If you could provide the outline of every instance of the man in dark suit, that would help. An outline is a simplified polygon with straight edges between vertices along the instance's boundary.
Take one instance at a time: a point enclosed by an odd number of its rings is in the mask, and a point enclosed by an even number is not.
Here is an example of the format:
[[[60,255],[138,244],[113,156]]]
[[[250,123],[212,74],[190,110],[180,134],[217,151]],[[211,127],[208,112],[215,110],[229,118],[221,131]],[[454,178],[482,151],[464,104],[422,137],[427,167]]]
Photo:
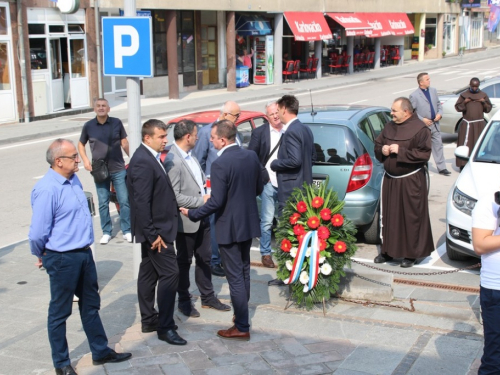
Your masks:
[[[127,187],[129,192],[131,212],[131,229],[136,242],[141,242],[142,260],[140,266],[138,278],[138,296],[143,332],[157,331],[159,339],[174,345],[184,345],[188,343],[177,334],[173,316],[175,301],[175,297],[178,285],[178,267],[173,243],[176,237],[178,225],[178,214],[175,194],[168,176],[160,160],[160,155],[167,143],[166,134],[167,127],[162,121],[153,119],[143,124],[142,131],[142,143],[137,149],[131,159],[127,173]],[[158,312],[154,309],[155,295],[155,289],[158,283],[157,296]]]
[[[261,195],[261,201],[260,222],[261,227],[260,248],[262,263],[265,267],[271,268],[275,267],[271,254],[271,244],[272,226],[278,194],[278,183],[276,173],[270,167],[271,162],[277,158],[279,147],[281,141],[283,125],[278,115],[278,108],[276,102],[272,101],[266,105],[266,112],[269,122],[253,130],[248,149],[256,152],[261,163],[262,171],[262,177],[264,185],[264,189]]]
[[[227,120],[222,120],[212,125],[211,136],[211,141],[218,152],[219,157],[214,161],[211,167],[211,180],[212,190],[210,199],[202,206],[196,209],[180,208],[181,212],[193,221],[198,221],[215,212],[216,232],[217,240],[225,269],[234,311],[234,325],[226,330],[219,330],[217,334],[221,338],[246,340],[250,340],[248,304],[250,296],[250,249],[253,238],[260,236],[259,216],[256,201],[256,196],[261,194],[263,188],[260,163],[255,153],[241,148],[235,143],[236,129],[233,123]]]
[[[193,222],[182,215],[178,215],[178,230],[176,239],[177,259],[179,269],[178,308],[183,314],[189,317],[199,317],[200,313],[192,304],[189,291],[190,283],[189,270],[194,256],[196,264],[195,269],[195,281],[201,296],[201,307],[206,308],[211,308],[221,311],[231,311],[230,306],[224,304],[215,296],[212,281],[210,262],[212,254],[210,244],[210,224],[207,217],[199,222]],[[174,137],[175,141],[166,158],[164,164],[172,184],[176,197],[178,207],[195,208],[200,207],[209,199],[210,195],[205,193],[205,176],[198,161],[191,153],[197,140],[198,127],[192,120],[180,120],[174,128]]]
[[[297,187],[301,188],[304,182],[312,184],[312,165],[316,158],[316,154],[313,135],[311,130],[297,119],[299,104],[298,100],[292,95],[285,95],[277,101],[278,109],[278,114],[283,125],[284,135],[278,153],[278,158],[271,163],[270,168],[277,173],[279,210],[281,214],[285,205],[293,190]]]

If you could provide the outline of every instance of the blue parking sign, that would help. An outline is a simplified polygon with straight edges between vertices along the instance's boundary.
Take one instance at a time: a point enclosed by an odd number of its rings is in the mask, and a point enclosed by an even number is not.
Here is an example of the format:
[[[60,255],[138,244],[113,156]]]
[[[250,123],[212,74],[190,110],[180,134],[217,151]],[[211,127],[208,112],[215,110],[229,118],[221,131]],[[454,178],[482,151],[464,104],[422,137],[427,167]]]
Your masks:
[[[152,36],[152,19],[149,17],[102,17],[103,59],[103,72],[105,76],[149,77],[153,77],[153,59]]]

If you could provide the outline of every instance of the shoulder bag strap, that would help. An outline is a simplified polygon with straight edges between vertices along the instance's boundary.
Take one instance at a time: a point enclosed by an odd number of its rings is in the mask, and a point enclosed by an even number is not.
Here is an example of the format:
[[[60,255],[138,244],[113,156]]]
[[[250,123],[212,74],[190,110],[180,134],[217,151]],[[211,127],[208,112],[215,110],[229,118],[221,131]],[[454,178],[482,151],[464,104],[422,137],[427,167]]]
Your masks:
[[[276,145],[266,158],[264,163],[262,164],[265,166],[271,157],[276,151],[279,147],[281,143],[283,138],[283,134],[282,134],[277,144]]]

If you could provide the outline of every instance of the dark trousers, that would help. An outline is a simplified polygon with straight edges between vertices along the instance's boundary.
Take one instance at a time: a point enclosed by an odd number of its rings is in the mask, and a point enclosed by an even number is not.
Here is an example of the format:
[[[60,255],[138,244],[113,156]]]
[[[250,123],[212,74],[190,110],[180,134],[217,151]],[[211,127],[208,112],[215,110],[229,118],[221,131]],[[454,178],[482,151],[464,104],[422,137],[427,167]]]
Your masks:
[[[211,266],[221,265],[221,259],[218,245],[216,236],[215,219],[215,214],[211,214],[209,217],[210,224],[211,248]]]
[[[142,324],[149,325],[154,325],[158,320],[158,334],[164,334],[169,330],[173,329],[175,324],[173,318],[175,299],[179,278],[179,274],[174,247],[172,243],[167,243],[167,248],[162,248],[161,252],[151,250],[151,244],[148,242],[141,243],[142,260],[140,266],[137,285],[138,291],[138,298]],[[154,309],[156,285],[157,287],[157,294],[158,312]]]
[[[484,334],[484,350],[480,367],[478,371],[478,375],[496,375],[500,374],[500,290],[488,289],[481,286],[480,291],[480,302],[482,314]]]
[[[210,232],[210,224],[208,219],[204,219],[200,221],[200,226],[198,231],[194,233],[177,233],[176,241],[177,253],[177,261],[179,270],[178,301],[179,307],[189,309],[191,305],[189,294],[190,283],[189,272],[193,256],[195,257],[195,281],[201,296],[201,302],[207,302],[214,298],[214,294],[211,276],[211,268],[210,263],[211,259]]]
[[[94,360],[100,359],[106,356],[110,351],[106,334],[99,315],[100,303],[100,297],[98,293],[97,273],[91,250],[89,249],[64,252],[46,250],[42,258],[43,265],[49,275],[51,296],[48,313],[48,333],[54,367],[61,368],[71,364],[66,337],[66,321],[72,312],[74,294],[79,298],[78,306],[82,323]]]
[[[249,332],[249,321],[248,302],[250,298],[250,248],[253,240],[249,240],[225,245],[219,245],[221,255],[227,280],[229,285],[231,299],[234,311],[235,319],[235,324],[239,331],[244,332]]]

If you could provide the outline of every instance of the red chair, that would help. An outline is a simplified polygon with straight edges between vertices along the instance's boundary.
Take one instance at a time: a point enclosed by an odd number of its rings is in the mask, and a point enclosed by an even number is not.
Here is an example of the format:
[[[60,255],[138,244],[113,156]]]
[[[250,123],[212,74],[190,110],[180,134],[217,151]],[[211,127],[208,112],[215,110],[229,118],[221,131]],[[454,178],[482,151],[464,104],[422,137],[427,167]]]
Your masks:
[[[308,78],[310,77],[308,76],[312,74],[313,61],[313,58],[308,58],[305,68],[300,68],[300,73],[306,73]]]
[[[314,74],[317,79],[316,72],[317,74],[317,67],[319,62],[319,58],[313,58],[312,73],[313,74]]]
[[[399,64],[401,57],[399,53],[399,48],[395,47],[391,52],[391,58],[394,64]]]
[[[343,65],[344,60],[343,56],[339,56],[336,60],[331,60],[330,65],[329,63],[330,73],[335,73],[336,75],[338,71],[339,73]]]
[[[282,73],[283,75],[283,81],[286,82],[286,80],[290,81],[294,73],[294,61],[287,61],[285,69]]]
[[[374,60],[375,52],[371,52],[370,54],[369,52],[369,55],[367,59],[367,68],[369,69],[374,67]]]
[[[300,82],[299,76],[300,66],[300,60],[296,60],[294,64],[293,75],[295,78],[296,79]],[[294,81],[295,83],[295,80]]]
[[[345,69],[345,74],[349,73],[348,72],[351,60],[351,56],[349,55],[347,55],[342,66],[342,69]]]

